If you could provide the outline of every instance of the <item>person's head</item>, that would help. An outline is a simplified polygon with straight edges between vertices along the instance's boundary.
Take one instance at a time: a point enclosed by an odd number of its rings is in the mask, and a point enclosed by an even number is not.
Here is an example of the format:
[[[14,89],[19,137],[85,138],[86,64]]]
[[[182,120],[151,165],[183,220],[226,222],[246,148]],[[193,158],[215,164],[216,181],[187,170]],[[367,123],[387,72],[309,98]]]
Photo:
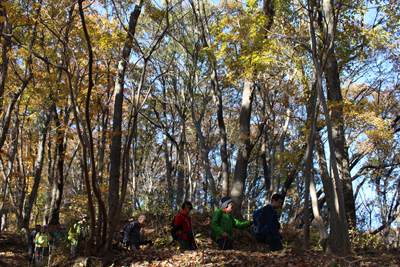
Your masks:
[[[140,215],[138,218],[138,222],[140,225],[141,226],[145,226],[146,222],[146,218],[147,219],[145,215]]]
[[[193,207],[190,201],[185,201],[182,205],[182,210],[187,210],[189,213],[193,208]]]
[[[284,199],[280,194],[274,194],[271,199],[271,205],[276,209],[280,209],[282,207]]]
[[[47,225],[43,224],[45,225],[42,225],[41,230],[42,232],[46,232],[47,230]]]
[[[221,200],[221,207],[228,211],[229,212],[233,210],[233,204],[232,200],[228,197],[223,197]]]
[[[80,219],[79,223],[84,224],[87,222],[87,215],[86,214],[82,214],[80,217]]]
[[[41,230],[41,226],[40,225],[36,225],[35,228],[36,232],[39,232]]]
[[[57,224],[56,226],[56,230],[59,231],[61,230],[61,224]]]

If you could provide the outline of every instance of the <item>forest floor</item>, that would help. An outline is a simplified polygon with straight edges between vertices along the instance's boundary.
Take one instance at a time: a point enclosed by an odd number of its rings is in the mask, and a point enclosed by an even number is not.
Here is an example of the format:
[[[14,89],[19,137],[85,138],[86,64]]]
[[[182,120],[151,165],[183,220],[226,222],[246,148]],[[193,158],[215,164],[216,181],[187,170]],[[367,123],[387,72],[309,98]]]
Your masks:
[[[353,259],[349,261],[342,257],[336,256],[318,251],[306,250],[295,248],[287,248],[279,252],[257,252],[247,249],[255,246],[254,241],[248,239],[240,243],[236,243],[237,250],[222,252],[216,249],[216,245],[211,244],[210,248],[206,246],[199,250],[190,252],[182,252],[173,246],[155,247],[144,246],[140,251],[131,251],[123,249],[119,247],[114,247],[111,258],[105,259],[92,257],[88,258],[76,258],[71,260],[67,260],[60,255],[53,255],[51,266],[164,266],[272,266],[344,266],[400,266],[400,253],[394,253],[374,252],[353,254]],[[0,243],[0,266],[29,266],[27,251],[26,247],[19,244],[12,239],[8,240],[3,237]],[[14,236],[8,236],[10,239]]]
[[[196,237],[200,249],[189,252],[183,252],[178,249],[177,244],[170,244],[168,224],[164,223],[157,224],[156,220],[151,221],[147,229],[156,229],[146,233],[149,239],[153,241],[153,246],[145,245],[138,251],[127,250],[115,243],[106,258],[91,257],[68,259],[69,249],[68,244],[55,250],[51,258],[51,266],[175,266],[243,266],[247,267],[256,266],[329,266],[333,267],[346,266],[400,266],[400,250],[389,251],[383,247],[377,247],[365,246],[366,242],[360,245],[353,245],[352,259],[350,260],[335,255],[323,253],[315,237],[311,239],[311,250],[302,250],[302,230],[283,231],[285,238],[283,242],[284,250],[277,252],[270,252],[267,245],[256,242],[248,230],[234,230],[235,251],[219,251],[216,244],[206,235],[210,224],[206,219],[202,218],[205,223],[196,225],[197,233]],[[28,255],[28,246],[21,243],[19,235],[8,233],[3,233],[0,237],[0,266],[29,266]]]

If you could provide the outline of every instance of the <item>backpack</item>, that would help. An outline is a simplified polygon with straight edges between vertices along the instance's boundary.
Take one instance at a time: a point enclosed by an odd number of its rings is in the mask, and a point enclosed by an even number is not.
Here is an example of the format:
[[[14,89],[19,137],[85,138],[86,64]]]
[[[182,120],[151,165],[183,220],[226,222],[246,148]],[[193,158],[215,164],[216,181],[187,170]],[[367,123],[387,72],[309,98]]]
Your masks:
[[[257,210],[253,213],[253,221],[254,223],[252,231],[253,235],[257,241],[261,243],[265,243],[266,241],[266,236],[268,233],[268,225],[265,225],[265,223],[262,219],[264,214],[264,210],[266,206]]]
[[[173,241],[178,240],[178,237],[177,232],[182,229],[182,222],[180,225],[176,226],[175,226],[174,222],[175,223],[176,216],[175,216],[172,221],[170,227],[171,237],[172,235]]]
[[[128,226],[130,222],[126,224],[121,228],[120,228],[118,237],[119,241],[119,242],[123,243],[124,235],[126,227]]]
[[[34,242],[36,235],[36,234],[40,232],[41,231],[37,232],[36,231],[35,229],[34,232],[33,230],[29,236],[29,240],[32,244]]]

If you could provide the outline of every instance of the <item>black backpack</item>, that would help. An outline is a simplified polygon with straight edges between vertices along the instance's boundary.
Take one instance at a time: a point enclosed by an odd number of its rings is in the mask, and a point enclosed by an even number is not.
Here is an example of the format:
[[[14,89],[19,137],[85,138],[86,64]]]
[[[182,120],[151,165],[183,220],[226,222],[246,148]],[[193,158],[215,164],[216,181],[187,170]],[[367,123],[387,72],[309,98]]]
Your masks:
[[[170,228],[171,235],[173,239],[173,241],[178,240],[178,237],[177,232],[182,229],[182,222],[180,225],[176,226],[174,225],[176,217],[177,216],[175,216],[171,223]]]
[[[126,227],[128,226],[130,222],[126,224],[121,228],[120,228],[118,237],[119,241],[119,242],[123,243],[124,235]]]
[[[253,221],[254,223],[252,231],[253,235],[257,241],[261,243],[265,243],[266,242],[265,239],[268,232],[268,227],[263,220],[264,210],[266,207],[267,206],[264,207],[257,210],[253,213]]]

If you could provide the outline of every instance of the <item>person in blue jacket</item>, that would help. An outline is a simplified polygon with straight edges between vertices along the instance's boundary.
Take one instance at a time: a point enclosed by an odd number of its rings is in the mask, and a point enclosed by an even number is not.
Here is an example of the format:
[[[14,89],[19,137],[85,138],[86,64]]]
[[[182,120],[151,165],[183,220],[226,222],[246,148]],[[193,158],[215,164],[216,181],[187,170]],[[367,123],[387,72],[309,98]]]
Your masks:
[[[282,250],[282,243],[281,245],[282,235],[279,233],[280,225],[278,218],[277,212],[276,210],[281,208],[284,200],[283,196],[279,194],[274,194],[271,199],[271,203],[265,206],[262,219],[267,227],[266,243],[267,243],[272,251],[277,251]]]

